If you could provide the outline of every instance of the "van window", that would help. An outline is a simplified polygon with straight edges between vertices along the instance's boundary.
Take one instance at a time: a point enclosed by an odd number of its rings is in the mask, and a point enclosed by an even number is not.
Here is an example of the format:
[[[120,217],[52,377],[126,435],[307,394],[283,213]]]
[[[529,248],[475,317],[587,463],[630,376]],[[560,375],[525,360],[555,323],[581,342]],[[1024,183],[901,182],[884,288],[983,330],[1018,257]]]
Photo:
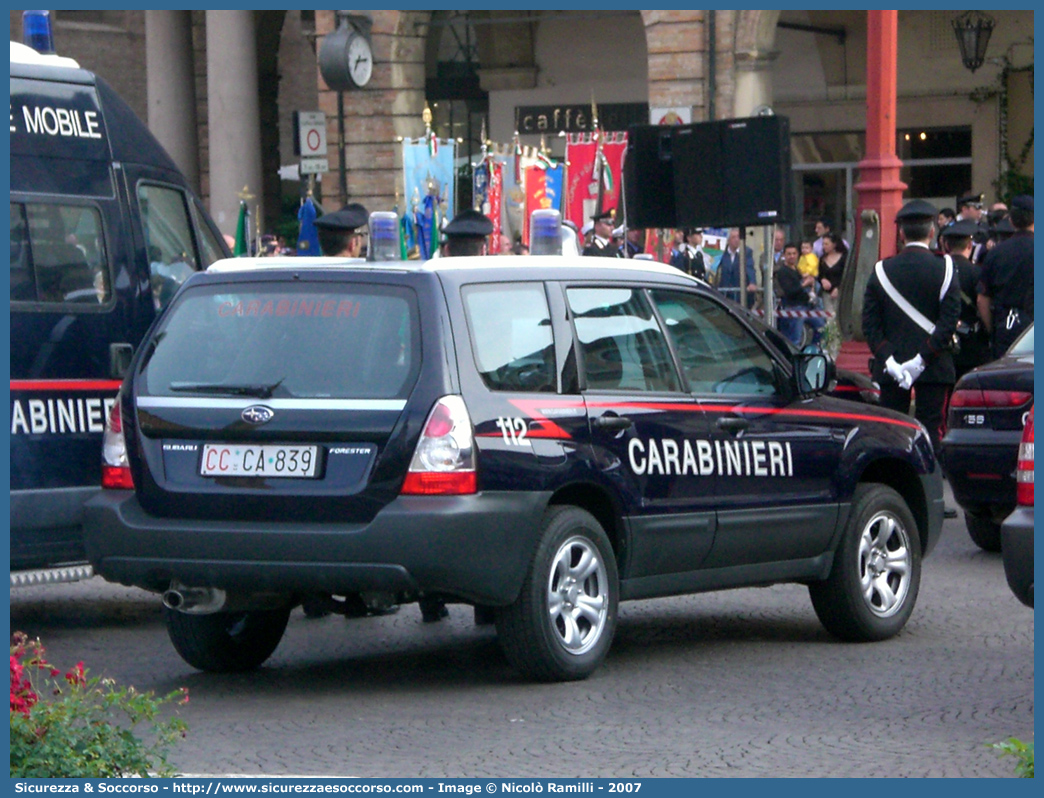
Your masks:
[[[10,280],[10,301],[17,302],[72,304],[87,308],[108,302],[111,296],[109,269],[99,211],[93,206],[44,203],[12,203],[10,207],[11,261]]]
[[[652,312],[640,290],[625,288],[570,288],[567,293],[577,337],[580,345],[588,390],[679,391],[679,382],[666,341]]]
[[[143,183],[138,186],[138,201],[144,228],[149,261],[154,304],[157,310],[166,306],[184,281],[199,268],[191,230],[191,224],[185,196],[181,190],[151,184]]]
[[[171,396],[195,392],[186,386],[201,386],[196,393],[235,395],[236,386],[272,386],[273,398],[319,398],[376,399],[405,398],[416,379],[420,361],[419,324],[414,294],[409,289],[380,285],[283,283],[241,285],[229,284],[198,287],[181,295],[152,339],[151,355],[143,366],[150,395]]]
[[[492,390],[532,392],[552,392],[556,390],[554,347],[549,310],[543,284],[503,284],[470,286],[463,290],[464,304],[473,344],[474,357],[483,381]]]
[[[202,259],[201,268],[205,268],[225,256],[221,246],[218,242],[204,218],[204,213],[198,204],[194,204],[193,209],[197,230],[199,231],[201,248],[201,255]]]

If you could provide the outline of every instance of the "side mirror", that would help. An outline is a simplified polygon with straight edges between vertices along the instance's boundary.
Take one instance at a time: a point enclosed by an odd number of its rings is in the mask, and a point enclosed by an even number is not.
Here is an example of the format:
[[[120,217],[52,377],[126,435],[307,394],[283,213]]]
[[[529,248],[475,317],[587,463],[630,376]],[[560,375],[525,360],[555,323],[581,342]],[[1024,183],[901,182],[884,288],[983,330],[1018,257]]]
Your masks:
[[[833,380],[835,375],[834,363],[828,356],[817,350],[811,351],[805,350],[793,356],[792,360],[794,377],[797,391],[802,396],[812,395],[823,392]]]

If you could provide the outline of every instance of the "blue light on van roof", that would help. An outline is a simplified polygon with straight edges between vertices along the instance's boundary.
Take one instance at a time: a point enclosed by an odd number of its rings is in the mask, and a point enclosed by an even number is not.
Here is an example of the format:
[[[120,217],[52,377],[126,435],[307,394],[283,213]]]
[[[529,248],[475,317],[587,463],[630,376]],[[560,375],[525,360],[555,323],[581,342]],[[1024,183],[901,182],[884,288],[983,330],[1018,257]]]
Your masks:
[[[55,54],[51,24],[49,10],[25,10],[22,17],[23,27],[23,43],[42,54]]]
[[[386,261],[400,259],[399,236],[399,220],[396,213],[384,211],[370,213],[368,224],[369,230],[369,260]]]
[[[536,209],[531,216],[530,235],[531,255],[562,255],[561,232],[561,214],[553,209]]]

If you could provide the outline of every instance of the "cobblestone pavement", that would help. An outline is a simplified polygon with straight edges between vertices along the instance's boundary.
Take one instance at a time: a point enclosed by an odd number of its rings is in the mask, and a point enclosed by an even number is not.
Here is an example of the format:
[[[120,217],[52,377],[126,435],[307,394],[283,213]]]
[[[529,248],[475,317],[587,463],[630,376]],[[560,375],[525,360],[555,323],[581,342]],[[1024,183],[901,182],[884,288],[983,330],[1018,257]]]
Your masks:
[[[452,605],[449,620],[425,626],[415,604],[394,615],[373,619],[306,618],[298,608],[277,651],[261,670],[249,674],[213,675],[196,672],[176,656],[163,627],[158,597],[101,581],[11,590],[11,628],[41,637],[54,663],[64,668],[82,659],[93,673],[160,693],[184,685],[191,689],[191,703],[181,710],[191,729],[172,759],[185,772],[198,774],[349,775],[368,777],[881,776],[1011,776],[1014,765],[988,746],[1011,735],[1033,739],[1034,617],[1008,591],[1000,557],[979,551],[971,542],[961,520],[947,520],[943,541],[925,564],[918,606],[903,634],[888,642],[860,645],[838,643],[819,626],[804,587],[788,585],[623,604],[616,638],[606,664],[589,681],[537,686],[516,678],[500,653],[493,628],[474,626],[470,607]]]

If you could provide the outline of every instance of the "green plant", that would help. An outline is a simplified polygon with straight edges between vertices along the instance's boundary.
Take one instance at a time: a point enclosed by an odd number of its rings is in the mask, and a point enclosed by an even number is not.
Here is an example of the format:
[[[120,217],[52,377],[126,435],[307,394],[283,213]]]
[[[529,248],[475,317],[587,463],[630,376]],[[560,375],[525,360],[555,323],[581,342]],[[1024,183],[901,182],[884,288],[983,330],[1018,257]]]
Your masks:
[[[10,772],[12,778],[65,777],[173,776],[175,771],[165,758],[172,745],[186,734],[187,726],[179,717],[160,718],[161,707],[176,701],[180,706],[188,702],[187,688],[178,689],[161,698],[127,687],[117,688],[112,679],[89,677],[82,661],[64,675],[46,660],[43,645],[20,632],[14,634],[10,652]],[[142,732],[148,741],[135,735]]]
[[[1016,760],[1015,772],[1017,777],[1026,778],[1034,778],[1034,742],[1024,743],[1013,736],[1004,741],[993,744],[993,748],[999,751],[1002,756],[1014,756]]]

